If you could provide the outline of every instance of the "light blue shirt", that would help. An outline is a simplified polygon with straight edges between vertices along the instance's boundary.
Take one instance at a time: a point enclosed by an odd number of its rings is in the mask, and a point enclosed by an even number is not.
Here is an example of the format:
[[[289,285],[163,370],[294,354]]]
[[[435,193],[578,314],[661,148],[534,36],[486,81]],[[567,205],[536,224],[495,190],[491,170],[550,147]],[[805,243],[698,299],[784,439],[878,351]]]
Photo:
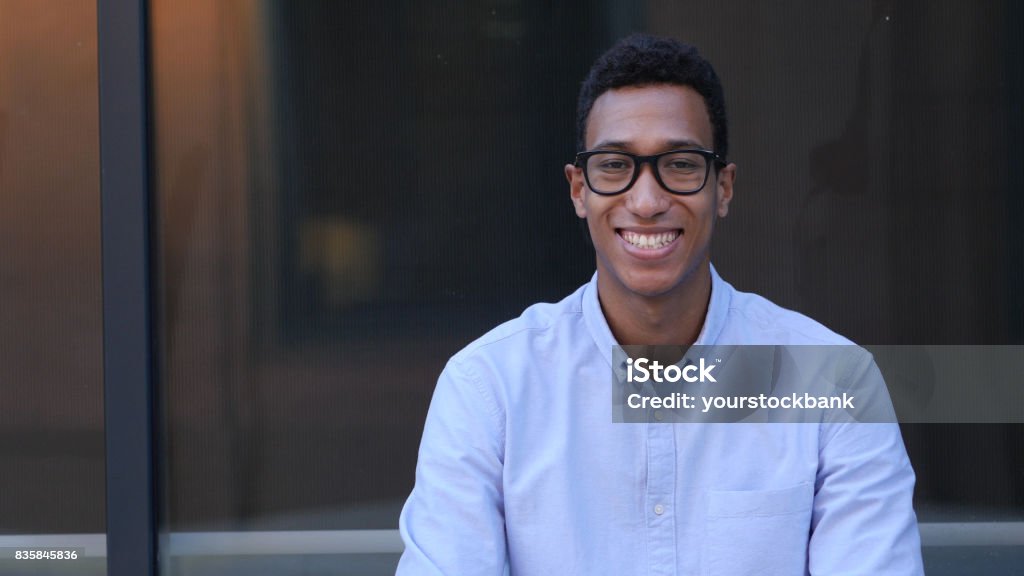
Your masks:
[[[596,277],[560,303],[535,305],[466,347],[449,361],[437,384],[424,429],[413,490],[400,517],[400,531],[406,547],[398,568],[398,575],[501,575],[507,568],[513,576],[584,575],[672,575],[923,574],[918,528],[911,502],[915,478],[897,425],[852,423],[798,424],[628,424],[612,422],[611,362],[614,339],[599,305]],[[712,293],[699,344],[850,344],[846,340],[803,315],[781,308],[756,295],[736,291],[712,269]]]

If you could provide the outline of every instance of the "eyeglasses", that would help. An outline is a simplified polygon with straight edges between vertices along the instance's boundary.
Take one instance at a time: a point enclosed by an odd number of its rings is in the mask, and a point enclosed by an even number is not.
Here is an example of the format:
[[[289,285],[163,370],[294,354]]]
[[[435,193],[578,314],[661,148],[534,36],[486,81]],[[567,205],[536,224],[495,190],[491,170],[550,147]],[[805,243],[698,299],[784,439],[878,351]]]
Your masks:
[[[590,189],[599,195],[614,195],[622,193],[631,188],[638,178],[643,163],[650,163],[654,168],[653,172],[658,183],[669,192],[679,195],[689,195],[700,191],[706,184],[712,163],[726,164],[725,160],[713,151],[698,149],[685,150],[673,150],[650,156],[640,156],[626,152],[599,150],[579,152],[576,156],[575,165],[582,167],[586,181]]]

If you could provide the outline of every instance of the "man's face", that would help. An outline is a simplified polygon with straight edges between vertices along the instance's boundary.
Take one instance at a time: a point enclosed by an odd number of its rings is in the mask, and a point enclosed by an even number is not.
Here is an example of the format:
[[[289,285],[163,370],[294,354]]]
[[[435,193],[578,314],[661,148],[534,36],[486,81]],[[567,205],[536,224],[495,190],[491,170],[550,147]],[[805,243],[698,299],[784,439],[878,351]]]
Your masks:
[[[708,273],[709,250],[715,218],[727,215],[736,165],[727,165],[716,175],[713,167],[704,188],[693,195],[675,195],[661,187],[654,176],[652,164],[644,164],[634,185],[624,193],[613,196],[598,195],[588,188],[581,168],[570,165],[564,167],[577,216],[586,219],[596,252],[599,277],[608,280],[600,284],[628,296],[653,298],[686,290],[687,282]],[[713,149],[712,128],[703,98],[690,87],[671,85],[653,85],[609,90],[597,98],[589,114],[586,129],[586,149],[620,150],[640,155],[651,155],[670,150],[692,148]]]

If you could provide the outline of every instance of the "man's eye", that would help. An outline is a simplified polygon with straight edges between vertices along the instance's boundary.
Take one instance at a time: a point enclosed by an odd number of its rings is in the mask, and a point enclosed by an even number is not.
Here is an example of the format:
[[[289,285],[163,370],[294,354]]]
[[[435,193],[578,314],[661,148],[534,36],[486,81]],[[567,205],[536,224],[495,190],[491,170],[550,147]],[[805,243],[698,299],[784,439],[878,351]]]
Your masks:
[[[618,160],[611,160],[600,163],[599,167],[604,170],[623,170],[628,168],[628,164],[626,162]]]
[[[676,160],[669,163],[669,168],[673,170],[684,171],[689,170],[693,170],[698,168],[698,166],[689,161]]]

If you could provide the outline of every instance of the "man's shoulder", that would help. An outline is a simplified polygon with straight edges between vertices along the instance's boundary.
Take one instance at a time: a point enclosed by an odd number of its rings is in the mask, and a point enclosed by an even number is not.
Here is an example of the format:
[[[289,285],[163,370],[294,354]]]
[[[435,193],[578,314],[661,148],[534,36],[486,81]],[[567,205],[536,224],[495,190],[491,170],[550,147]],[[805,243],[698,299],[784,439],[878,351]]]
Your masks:
[[[506,357],[510,354],[519,351],[525,352],[539,341],[554,339],[570,324],[578,324],[582,317],[582,306],[583,294],[588,285],[584,285],[558,302],[544,302],[531,305],[518,317],[502,323],[470,343],[453,356],[452,360],[458,362],[476,356],[498,354]]]
[[[740,291],[733,288],[729,306],[730,321],[722,338],[727,340],[739,335],[768,344],[848,345],[853,343],[850,340],[826,327],[821,323],[799,312],[785,308],[758,294]]]

